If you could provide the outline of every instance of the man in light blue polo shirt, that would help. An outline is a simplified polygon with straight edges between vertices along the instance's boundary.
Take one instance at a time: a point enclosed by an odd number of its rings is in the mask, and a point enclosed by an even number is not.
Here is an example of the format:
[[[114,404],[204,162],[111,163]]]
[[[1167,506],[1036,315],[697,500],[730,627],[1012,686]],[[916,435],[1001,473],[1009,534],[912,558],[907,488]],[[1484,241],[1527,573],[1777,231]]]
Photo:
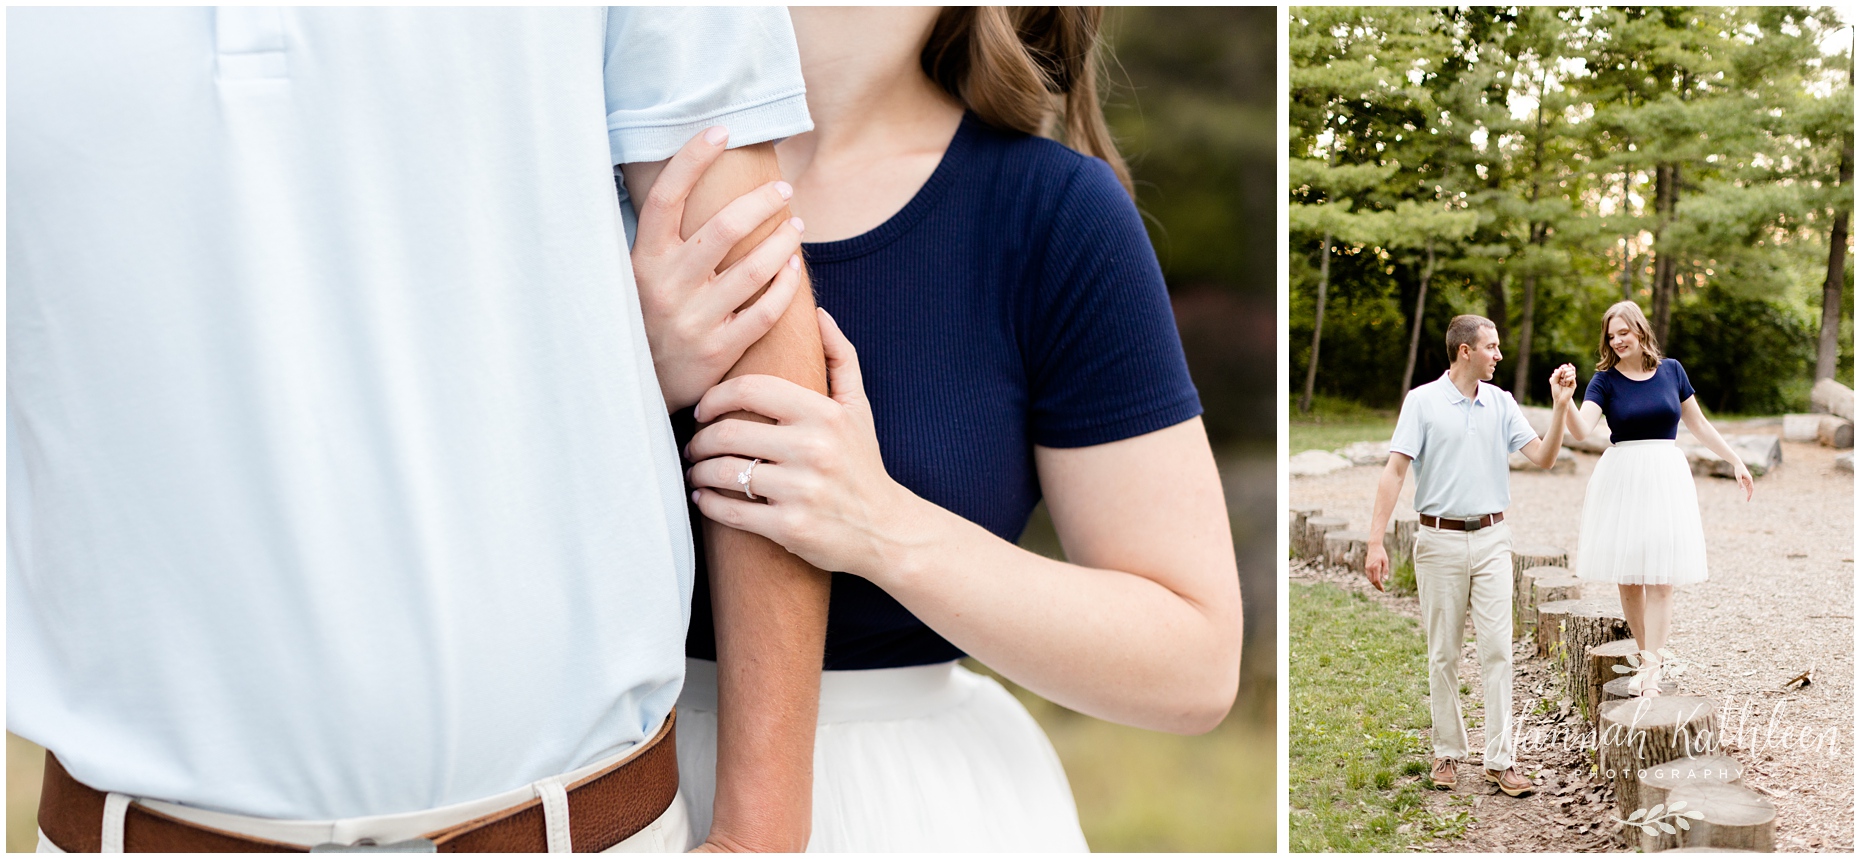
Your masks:
[[[1510,528],[1502,516],[1510,501],[1508,455],[1519,450],[1541,468],[1554,466],[1575,381],[1573,366],[1563,365],[1551,374],[1554,413],[1549,434],[1539,439],[1510,394],[1488,383],[1502,355],[1495,326],[1483,317],[1462,314],[1451,321],[1446,335],[1451,367],[1439,380],[1413,388],[1405,397],[1373,508],[1366,565],[1368,580],[1380,590],[1390,568],[1382,538],[1412,461],[1416,472],[1415,509],[1421,518],[1414,554],[1414,567],[1428,645],[1428,674],[1435,760],[1431,776],[1435,786],[1451,790],[1456,783],[1456,763],[1466,758],[1468,742],[1460,706],[1457,670],[1467,613],[1472,613],[1485,702],[1484,778],[1512,797],[1528,792],[1532,784],[1514,768],[1511,722],[1512,561]]]
[[[7,717],[9,729],[50,749],[70,779],[45,799],[99,798],[51,809],[72,849],[138,848],[137,833],[181,833],[193,841],[143,841],[168,850],[206,849],[202,828],[293,846],[400,841],[528,807],[482,849],[603,848],[631,832],[630,847],[682,851],[690,839],[663,778],[637,785],[664,805],[582,783],[652,747],[680,693],[693,566],[682,471],[644,331],[616,198],[615,165],[663,161],[705,129],[727,125],[730,145],[761,144],[810,129],[796,47],[783,9],[221,8],[10,9],[7,32]],[[799,665],[795,700],[767,703],[811,739],[819,640],[808,675],[806,647],[767,646],[761,666]],[[797,848],[806,842],[805,795],[797,833],[732,832],[741,844]]]

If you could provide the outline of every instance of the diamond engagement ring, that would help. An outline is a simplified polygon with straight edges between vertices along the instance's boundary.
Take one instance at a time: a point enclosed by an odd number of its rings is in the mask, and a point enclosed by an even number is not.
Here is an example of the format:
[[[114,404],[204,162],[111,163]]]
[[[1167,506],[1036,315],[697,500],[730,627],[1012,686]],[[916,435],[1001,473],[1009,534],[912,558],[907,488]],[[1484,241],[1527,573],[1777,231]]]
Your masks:
[[[760,463],[761,459],[754,459],[736,476],[736,482],[748,499],[753,501],[758,499],[751,487],[751,483],[755,466]]]

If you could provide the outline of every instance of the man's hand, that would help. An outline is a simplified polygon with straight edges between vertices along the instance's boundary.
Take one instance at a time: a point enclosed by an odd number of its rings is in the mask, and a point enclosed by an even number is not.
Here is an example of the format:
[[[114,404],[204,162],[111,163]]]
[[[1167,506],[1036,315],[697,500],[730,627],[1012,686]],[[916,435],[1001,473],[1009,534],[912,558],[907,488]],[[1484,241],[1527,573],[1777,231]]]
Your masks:
[[[1575,391],[1577,377],[1574,366],[1566,363],[1555,369],[1549,377],[1554,406],[1567,406],[1571,401]]]
[[[1385,591],[1384,583],[1388,577],[1390,564],[1384,545],[1379,541],[1369,542],[1367,548],[1365,570],[1369,583],[1379,591]]]

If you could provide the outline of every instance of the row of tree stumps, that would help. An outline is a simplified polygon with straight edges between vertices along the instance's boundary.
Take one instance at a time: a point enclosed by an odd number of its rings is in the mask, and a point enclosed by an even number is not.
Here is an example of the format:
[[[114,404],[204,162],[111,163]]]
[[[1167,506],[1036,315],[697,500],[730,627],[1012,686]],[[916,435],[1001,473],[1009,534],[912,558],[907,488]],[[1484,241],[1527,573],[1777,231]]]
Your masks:
[[[1718,702],[1705,697],[1682,695],[1676,683],[1664,679],[1657,697],[1631,697],[1628,690],[1631,669],[1640,657],[1616,597],[1583,598],[1581,580],[1570,572],[1567,553],[1552,546],[1524,546],[1513,549],[1514,636],[1532,643],[1536,655],[1557,665],[1569,695],[1593,730],[1596,771],[1612,785],[1627,844],[1649,851],[1710,849],[1772,852],[1775,814],[1772,800],[1742,784],[1743,765],[1721,753]],[[1348,519],[1325,516],[1319,507],[1293,507],[1290,516],[1292,556],[1363,572],[1368,533],[1351,529]],[[1410,515],[1393,517],[1383,538],[1393,568],[1411,558],[1419,521]]]

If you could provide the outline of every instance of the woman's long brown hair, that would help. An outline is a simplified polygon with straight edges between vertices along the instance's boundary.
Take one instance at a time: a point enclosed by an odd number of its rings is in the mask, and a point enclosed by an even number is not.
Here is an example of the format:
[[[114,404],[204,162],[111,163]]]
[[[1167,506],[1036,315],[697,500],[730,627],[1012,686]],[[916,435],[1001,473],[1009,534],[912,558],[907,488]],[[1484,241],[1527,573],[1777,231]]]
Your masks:
[[[1050,137],[1057,119],[1064,118],[1065,144],[1108,162],[1127,192],[1134,194],[1128,169],[1109,133],[1099,99],[1099,34],[1103,7],[947,7],[940,13],[920,60],[927,75],[984,121],[996,127]]]

